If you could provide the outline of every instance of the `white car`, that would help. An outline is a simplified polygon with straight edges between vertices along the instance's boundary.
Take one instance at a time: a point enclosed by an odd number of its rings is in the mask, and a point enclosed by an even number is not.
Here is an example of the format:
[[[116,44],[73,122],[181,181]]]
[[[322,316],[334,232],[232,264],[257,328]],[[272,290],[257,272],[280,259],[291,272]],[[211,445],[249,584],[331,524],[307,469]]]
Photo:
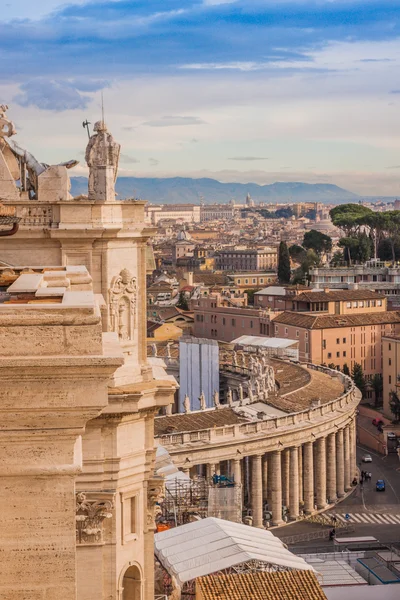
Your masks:
[[[365,463],[372,462],[372,458],[371,455],[367,454],[366,454],[362,457],[362,461]]]

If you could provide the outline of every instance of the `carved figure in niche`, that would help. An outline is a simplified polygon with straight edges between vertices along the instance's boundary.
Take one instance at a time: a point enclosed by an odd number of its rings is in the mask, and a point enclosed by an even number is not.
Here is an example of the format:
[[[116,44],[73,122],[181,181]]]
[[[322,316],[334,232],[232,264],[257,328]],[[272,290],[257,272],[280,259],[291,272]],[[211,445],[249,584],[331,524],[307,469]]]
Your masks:
[[[131,274],[129,270],[123,269],[119,275],[113,278],[109,292],[110,329],[118,334],[121,341],[133,341],[136,319],[137,291],[137,285],[136,278]]]
[[[191,412],[191,408],[190,399],[188,395],[186,394],[184,398],[183,407],[184,407],[184,411],[185,413],[189,413]]]
[[[202,391],[199,397],[200,406],[200,410],[205,410],[206,408],[206,400],[205,396],[204,391]]]

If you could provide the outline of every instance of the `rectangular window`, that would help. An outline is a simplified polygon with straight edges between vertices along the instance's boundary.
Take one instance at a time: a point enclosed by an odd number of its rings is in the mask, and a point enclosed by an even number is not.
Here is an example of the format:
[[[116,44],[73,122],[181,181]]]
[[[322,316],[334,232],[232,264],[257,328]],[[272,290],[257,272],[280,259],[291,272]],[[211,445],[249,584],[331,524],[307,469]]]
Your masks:
[[[340,356],[340,352],[337,352],[336,355],[337,358],[341,357]]]
[[[232,318],[231,322],[232,326],[235,326],[236,323],[234,318]]]
[[[254,277],[252,280],[253,285],[254,284],[256,283],[256,279]]]
[[[341,343],[340,342],[340,338],[337,338],[336,341],[337,344]]]
[[[326,349],[326,340],[324,339],[322,343],[323,350],[324,349]]]
[[[377,300],[377,306],[382,306],[382,300]]]
[[[332,358],[332,354],[329,352],[327,356],[329,357],[327,358]]]
[[[299,336],[299,332],[300,331],[296,330],[296,335],[297,339]]]
[[[346,341],[346,338],[343,338],[343,342],[345,345]]]
[[[347,308],[351,308],[351,302],[347,302],[346,304]]]
[[[388,380],[389,384],[391,384],[391,377],[390,374]]]
[[[288,333],[288,328],[285,328],[285,335],[289,334]]]
[[[356,301],[352,303],[352,307],[355,308],[357,308],[357,302]]]
[[[391,358],[389,358],[388,363],[390,367],[392,363],[391,361]]]
[[[343,357],[346,357],[346,351],[343,351]]]
[[[391,350],[391,344],[389,342],[388,348],[390,352]]]
[[[253,322],[251,319],[250,324],[250,328],[253,328]]]
[[[121,494],[122,512],[122,517],[121,521],[122,525],[122,544],[137,538],[138,534],[137,530],[138,520],[138,495],[136,492],[133,496],[132,492]]]

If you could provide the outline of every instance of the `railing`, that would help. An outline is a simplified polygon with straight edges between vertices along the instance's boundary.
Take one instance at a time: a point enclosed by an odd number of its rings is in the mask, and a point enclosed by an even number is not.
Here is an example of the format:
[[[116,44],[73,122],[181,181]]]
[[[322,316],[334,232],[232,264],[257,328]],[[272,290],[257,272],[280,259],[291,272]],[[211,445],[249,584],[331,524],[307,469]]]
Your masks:
[[[43,205],[35,204],[35,201],[28,201],[24,203],[19,202],[16,206],[16,215],[21,218],[20,227],[41,227],[39,228],[48,227],[57,227],[58,223],[54,223],[53,218],[53,206],[49,204]]]
[[[287,545],[319,539],[329,539],[330,529],[325,529],[323,530],[315,531],[279,538],[283,543]],[[346,533],[350,533],[355,530],[354,526],[349,526],[346,529]]]
[[[202,441],[210,443],[222,437],[229,439],[241,438],[247,435],[273,431],[287,427],[291,427],[323,417],[328,414],[336,412],[344,408],[349,404],[353,403],[357,394],[357,389],[351,378],[333,369],[311,364],[304,365],[309,369],[323,372],[339,379],[347,390],[339,397],[327,403],[284,416],[269,419],[252,423],[215,427],[211,429],[197,430],[196,432],[169,434],[159,436],[160,441],[164,446],[179,445],[195,441]]]

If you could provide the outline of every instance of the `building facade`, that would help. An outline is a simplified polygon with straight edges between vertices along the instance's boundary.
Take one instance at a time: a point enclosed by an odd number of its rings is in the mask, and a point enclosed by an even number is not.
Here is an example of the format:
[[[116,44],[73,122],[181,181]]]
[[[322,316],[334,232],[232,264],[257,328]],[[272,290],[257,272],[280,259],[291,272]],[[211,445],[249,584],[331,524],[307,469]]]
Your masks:
[[[217,270],[237,272],[240,271],[248,271],[273,270],[277,268],[277,248],[264,247],[264,248],[249,249],[245,248],[242,249],[238,248],[222,250],[218,251],[215,256],[215,262]]]
[[[46,550],[52,556],[51,543],[57,537],[68,540],[69,561],[75,561],[75,539],[76,535],[77,572],[68,572],[69,585],[74,592],[64,594],[60,579],[67,571],[63,564],[57,570],[44,561],[48,575],[52,570],[60,580],[51,597],[75,599],[75,587],[78,600],[152,600],[154,595],[153,559],[154,503],[161,491],[160,481],[154,478],[154,417],[161,407],[172,404],[176,382],[166,374],[160,361],[147,359],[146,342],[146,265],[147,243],[152,231],[145,225],[144,202],[133,200],[118,202],[114,196],[120,148],[102,121],[96,124],[86,150],[86,161],[89,168],[88,195],[71,198],[67,166],[73,166],[74,161],[50,167],[39,162],[7,136],[0,138],[0,196],[15,207],[21,220],[18,234],[7,245],[2,237],[0,241],[0,259],[11,265],[26,265],[35,274],[40,265],[46,265],[52,288],[67,288],[62,305],[69,296],[72,269],[81,269],[80,280],[81,290],[77,302],[83,320],[94,311],[97,325],[92,342],[94,351],[100,344],[101,328],[116,344],[115,352],[123,352],[123,359],[108,383],[108,403],[101,397],[95,414],[82,408],[87,418],[77,421],[78,432],[82,434],[82,471],[76,466],[76,499],[71,486],[53,499],[54,505],[78,512],[77,527],[67,532],[64,519],[56,515],[52,524],[53,531]],[[64,380],[54,361],[55,373],[65,387],[63,398],[71,412],[73,405],[96,401],[96,360],[91,373],[83,358],[73,373],[74,380]],[[51,357],[51,332],[43,328],[38,335],[43,337],[43,352]],[[75,337],[66,335],[67,352],[73,354],[78,346]],[[61,413],[58,427],[73,428],[70,417]],[[85,286],[93,288],[97,308],[91,309]],[[52,396],[52,378],[49,385],[44,382],[37,397],[47,397],[43,390],[50,389],[49,403]],[[86,376],[91,378],[91,390],[79,386]],[[77,339],[86,332],[84,327],[78,327]],[[78,523],[89,523],[85,532]],[[31,570],[21,570],[28,578]],[[22,534],[18,538],[20,545],[24,538]],[[90,355],[90,344],[85,351]],[[69,548],[74,539],[74,550]]]

